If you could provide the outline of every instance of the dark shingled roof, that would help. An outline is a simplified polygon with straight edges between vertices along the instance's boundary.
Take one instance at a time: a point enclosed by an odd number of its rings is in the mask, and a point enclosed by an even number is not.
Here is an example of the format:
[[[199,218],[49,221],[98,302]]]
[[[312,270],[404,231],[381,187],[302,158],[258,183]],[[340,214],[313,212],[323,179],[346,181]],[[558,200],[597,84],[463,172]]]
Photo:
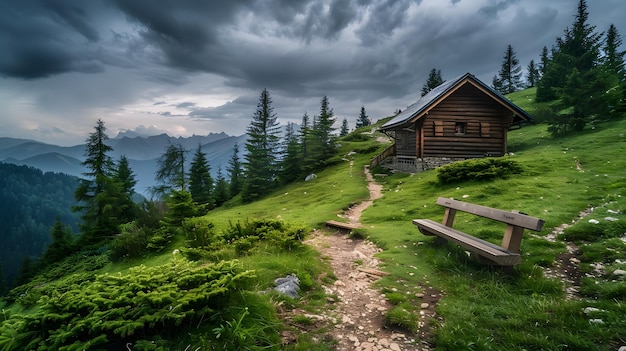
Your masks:
[[[516,114],[515,120],[520,123],[521,121],[532,122],[533,118],[525,111],[513,103],[498,92],[469,73],[463,75],[447,81],[436,87],[413,104],[409,106],[403,111],[382,126],[382,130],[391,129],[400,126],[427,110],[444,95],[458,87],[467,80],[471,80],[486,90]]]

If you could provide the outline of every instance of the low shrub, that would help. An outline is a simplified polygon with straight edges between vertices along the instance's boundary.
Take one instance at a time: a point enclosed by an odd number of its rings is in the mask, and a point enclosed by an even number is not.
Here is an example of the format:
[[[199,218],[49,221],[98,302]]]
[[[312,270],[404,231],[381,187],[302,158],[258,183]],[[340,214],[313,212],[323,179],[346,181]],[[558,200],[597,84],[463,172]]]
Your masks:
[[[307,227],[293,224],[289,224],[280,220],[272,219],[255,219],[253,220],[247,220],[243,223],[239,222],[235,223],[230,223],[230,226],[223,232],[222,236],[226,243],[231,244],[235,247],[238,254],[244,254],[253,249],[258,247],[258,242],[264,242],[282,249],[290,251],[299,245],[309,231]]]
[[[111,252],[111,259],[119,259],[125,257],[135,258],[140,257],[147,252],[147,246],[153,234],[153,230],[146,227],[140,227],[135,221],[121,226],[121,233],[112,240],[109,245]]]
[[[506,157],[499,158],[485,158],[473,159],[451,163],[440,167],[436,169],[436,175],[439,182],[443,184],[455,183],[465,181],[481,181],[499,179],[505,179],[514,174],[522,173],[523,170],[519,163]]]
[[[125,274],[90,275],[88,280],[80,278],[74,283],[55,284],[41,287],[36,310],[30,314],[13,313],[0,324],[0,349],[48,350],[57,349],[121,349],[124,344],[148,346],[145,341],[156,341],[155,348],[164,349],[182,335],[187,335],[189,330],[202,324],[214,333],[211,338],[202,342],[204,347],[224,341],[224,350],[263,349],[274,347],[279,343],[278,326],[272,305],[257,294],[246,292],[252,285],[253,272],[244,270],[237,261],[225,261],[214,264],[199,264],[176,257],[165,265],[152,267],[140,266],[132,268]]]
[[[217,241],[217,235],[214,229],[214,224],[203,217],[196,217],[190,218],[184,220],[182,225],[185,236],[186,242],[189,247],[195,248],[207,246]]]

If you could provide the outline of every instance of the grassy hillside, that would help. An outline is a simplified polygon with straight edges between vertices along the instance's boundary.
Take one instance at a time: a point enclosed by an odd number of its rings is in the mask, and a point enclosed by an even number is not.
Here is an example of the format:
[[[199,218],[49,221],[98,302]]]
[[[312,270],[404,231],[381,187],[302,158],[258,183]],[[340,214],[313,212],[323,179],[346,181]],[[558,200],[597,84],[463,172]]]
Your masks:
[[[463,182],[446,185],[438,184],[435,170],[414,174],[393,174],[377,180],[384,185],[384,196],[362,214],[363,233],[385,250],[379,256],[390,275],[377,282],[383,292],[395,291],[395,302],[419,312],[420,298],[414,293],[429,288],[440,290],[444,296],[437,305],[438,320],[429,321],[435,350],[614,350],[626,343],[626,283],[613,272],[626,269],[626,157],[626,120],[597,125],[596,129],[561,139],[550,138],[545,125],[530,126],[509,132],[509,157],[523,166],[523,174],[487,182]],[[54,325],[68,325],[71,313],[82,314],[82,320],[95,321],[116,314],[136,327],[117,325],[121,319],[111,319],[102,333],[112,339],[98,345],[122,345],[124,341],[136,341],[134,350],[211,348],[218,349],[258,349],[331,350],[333,343],[283,324],[275,311],[295,308],[313,312],[327,302],[321,284],[332,282],[333,274],[313,249],[299,243],[302,235],[368,197],[363,168],[385,146],[372,137],[355,137],[341,142],[341,161],[321,172],[311,181],[292,184],[253,204],[241,205],[237,199],[203,217],[189,222],[188,232],[203,231],[212,243],[196,248],[181,236],[161,254],[138,260],[106,261],[106,253],[91,252],[79,265],[68,261],[59,269],[71,274],[52,273],[15,292],[15,303],[3,306],[0,349],[11,350],[37,335],[22,328],[37,318]],[[440,195],[507,210],[517,209],[546,221],[543,232],[526,234],[522,243],[523,263],[511,274],[471,261],[464,251],[452,246],[436,247],[411,224],[413,218],[441,219],[444,211],[434,204]],[[543,275],[546,268],[556,269],[560,261],[572,258],[579,262],[575,282],[579,287],[577,297],[567,300],[563,281]],[[503,226],[469,216],[457,215],[458,228],[497,243],[502,238]],[[272,287],[273,279],[295,272],[302,282],[303,298],[297,301],[274,294],[256,294]],[[74,342],[76,350],[81,345],[70,333],[88,333],[87,329],[63,328],[49,337],[62,345]],[[510,97],[519,105],[532,111],[533,103],[527,90]],[[63,304],[58,296],[69,296],[83,295],[77,311]],[[297,333],[296,341],[286,346],[280,346],[279,331]],[[144,306],[147,300],[151,307],[127,316],[122,306]],[[551,242],[553,229],[564,224],[570,225]],[[253,236],[242,235],[250,227],[256,228]],[[98,298],[87,304],[91,290]],[[576,248],[573,255],[567,253],[566,245]],[[591,213],[578,222],[582,211]],[[85,324],[81,328],[99,329]]]

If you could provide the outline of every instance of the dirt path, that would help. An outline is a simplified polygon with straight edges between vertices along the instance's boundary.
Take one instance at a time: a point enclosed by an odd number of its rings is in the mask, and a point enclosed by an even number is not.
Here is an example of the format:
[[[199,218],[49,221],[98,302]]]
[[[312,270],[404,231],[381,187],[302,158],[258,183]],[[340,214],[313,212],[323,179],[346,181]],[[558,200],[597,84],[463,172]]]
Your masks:
[[[415,339],[417,335],[387,328],[385,324],[385,314],[392,306],[372,283],[379,279],[382,273],[377,269],[380,262],[373,256],[381,250],[372,243],[364,240],[350,239],[346,233],[317,231],[306,243],[314,247],[321,252],[323,257],[328,259],[337,279],[332,286],[325,287],[327,294],[336,296],[340,299],[332,304],[334,308],[325,311],[324,319],[334,321],[334,326],[330,333],[334,340],[338,341],[337,350],[395,350],[429,350],[428,344]],[[347,210],[343,216],[353,224],[359,224],[361,213],[382,195],[382,186],[376,183],[366,166],[365,171],[371,198]],[[422,319],[426,320],[434,310],[427,314],[425,308],[422,312]]]

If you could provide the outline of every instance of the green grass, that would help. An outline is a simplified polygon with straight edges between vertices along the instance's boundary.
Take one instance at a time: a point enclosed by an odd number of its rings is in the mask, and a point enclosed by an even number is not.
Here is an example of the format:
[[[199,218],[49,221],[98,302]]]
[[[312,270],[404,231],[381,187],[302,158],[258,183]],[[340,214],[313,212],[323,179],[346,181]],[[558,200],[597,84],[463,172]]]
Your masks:
[[[385,183],[385,196],[363,213],[361,219],[370,238],[386,250],[379,255],[390,275],[378,283],[385,288],[393,287],[401,295],[427,280],[446,295],[437,311],[444,321],[437,329],[434,342],[438,349],[514,350],[533,349],[557,350],[564,349],[612,350],[625,342],[619,328],[626,329],[626,322],[622,319],[626,298],[626,283],[609,276],[603,279],[583,279],[581,293],[591,301],[565,301],[562,282],[543,277],[540,267],[551,266],[557,255],[565,251],[565,237],[580,244],[583,259],[607,261],[607,270],[614,270],[624,266],[613,262],[626,253],[626,243],[616,238],[625,236],[624,222],[626,167],[626,136],[626,120],[599,125],[595,130],[586,131],[570,138],[552,139],[543,125],[530,126],[509,132],[509,156],[522,165],[524,172],[508,179],[485,182],[465,182],[444,186],[437,182],[434,170],[412,175],[400,174],[378,180]],[[450,197],[487,206],[509,210],[517,209],[546,221],[545,229],[536,236],[526,233],[522,245],[523,262],[510,277],[496,269],[472,262],[463,250],[451,245],[437,247],[432,245],[433,238],[422,236],[410,221],[415,218],[442,219],[443,209],[434,203],[439,196]],[[469,215],[457,214],[454,227],[498,244],[504,231],[503,225]],[[541,239],[554,228],[577,218],[579,213],[588,208],[596,208],[593,214],[568,230],[555,244]],[[589,318],[581,312],[583,308],[601,304],[606,312],[603,326],[590,325]],[[587,219],[598,219],[599,225],[589,224]],[[604,220],[609,214],[618,221]]]
[[[567,138],[553,139],[542,124],[509,131],[508,150],[524,171],[507,179],[439,184],[434,171],[412,174],[394,174],[376,179],[384,185],[384,195],[361,215],[363,226],[355,235],[368,237],[384,250],[377,255],[388,275],[376,284],[396,306],[386,315],[389,325],[415,330],[421,300],[414,295],[429,286],[443,292],[436,311],[442,322],[436,321],[432,342],[436,350],[614,350],[625,344],[626,283],[610,274],[617,269],[626,269],[626,245],[623,241],[626,219],[626,120],[605,123]],[[369,198],[362,166],[386,146],[370,138],[354,137],[341,142],[340,162],[316,174],[317,178],[309,182],[299,181],[278,190],[257,202],[243,205],[237,198],[206,215],[205,219],[215,223],[215,231],[223,231],[232,224],[258,218],[279,219],[316,229],[351,206]],[[521,250],[523,261],[510,276],[498,269],[473,262],[463,250],[452,245],[434,246],[432,237],[423,236],[410,222],[416,218],[443,219],[443,209],[434,203],[439,195],[506,210],[519,210],[546,221],[543,232],[525,234]],[[302,299],[295,300],[272,294],[246,299],[254,309],[263,310],[270,304],[286,309],[296,308],[314,313],[328,302],[320,284],[331,284],[335,278],[326,260],[310,247],[299,246],[286,251],[262,244],[249,253],[240,255],[229,247],[206,255],[205,261],[238,259],[244,269],[254,271],[254,291],[269,291],[275,278],[295,273],[303,283]],[[544,277],[542,269],[553,265],[557,256],[565,251],[565,239],[579,246],[582,272],[591,272],[595,263],[602,262],[607,275],[581,280],[581,300],[565,300],[562,281]],[[155,267],[165,265],[173,259],[173,249],[185,250],[183,239],[177,238],[164,252],[145,258],[101,265],[98,274],[127,274],[135,266]],[[503,224],[458,213],[454,227],[498,244],[504,231]],[[297,342],[286,348],[294,350],[331,350],[336,342],[323,338],[324,329],[297,333]],[[554,243],[543,239],[552,229],[565,223],[570,224],[586,208],[594,208],[593,213],[577,224],[569,227]],[[519,106],[532,112],[535,106],[531,89],[508,96]],[[191,331],[176,344],[206,345],[210,337]],[[1,304],[6,313],[31,313],[16,304]],[[589,316],[582,312],[585,307],[598,307],[600,315]],[[232,326],[246,312],[233,309]],[[602,318],[604,325],[591,324],[589,318]],[[297,317],[298,324],[311,322],[305,317]],[[38,286],[55,283],[43,279]],[[69,283],[78,278],[65,277]]]

